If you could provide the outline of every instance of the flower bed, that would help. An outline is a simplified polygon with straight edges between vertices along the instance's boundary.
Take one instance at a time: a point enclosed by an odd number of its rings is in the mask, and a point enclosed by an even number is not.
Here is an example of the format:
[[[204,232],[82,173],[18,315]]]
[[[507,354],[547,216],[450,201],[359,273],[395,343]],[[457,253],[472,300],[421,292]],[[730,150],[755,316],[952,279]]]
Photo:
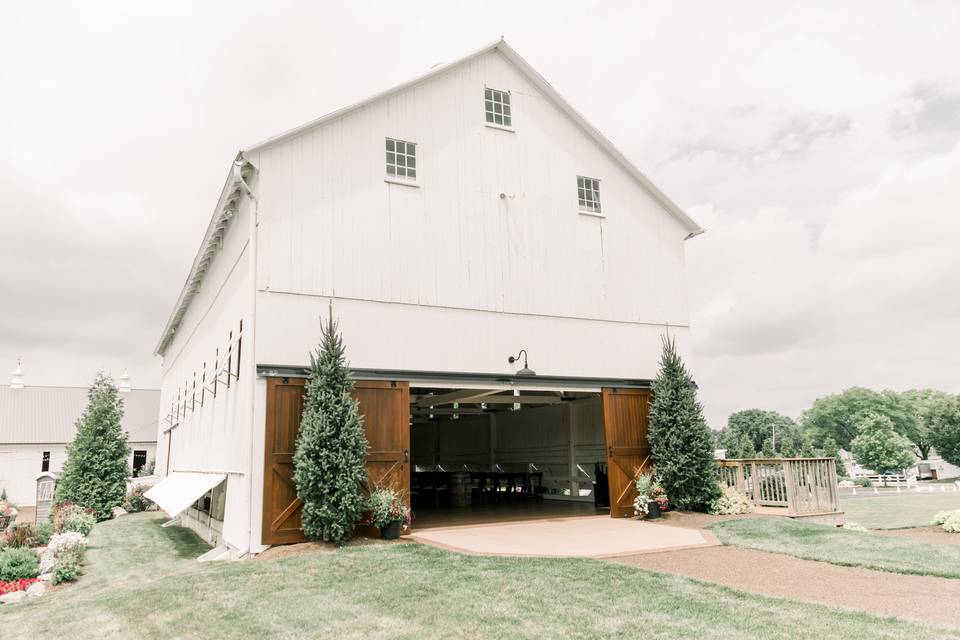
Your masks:
[[[2,595],[18,591],[26,591],[30,585],[39,582],[39,578],[29,578],[27,579],[20,579],[12,581],[0,581],[0,595]]]

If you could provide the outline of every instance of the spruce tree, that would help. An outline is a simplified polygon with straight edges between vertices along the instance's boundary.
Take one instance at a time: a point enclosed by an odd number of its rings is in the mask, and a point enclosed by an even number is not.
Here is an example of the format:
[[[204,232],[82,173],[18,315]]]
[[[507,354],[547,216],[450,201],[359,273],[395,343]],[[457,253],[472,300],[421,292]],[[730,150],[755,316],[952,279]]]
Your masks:
[[[353,385],[345,362],[343,341],[331,316],[323,328],[322,342],[315,355],[311,354],[310,370],[299,433],[294,456],[294,479],[299,497],[302,502],[302,529],[308,538],[343,545],[350,537],[363,510],[361,484],[366,478],[365,461],[367,443],[357,402],[351,395]]]
[[[658,375],[653,386],[653,401],[650,408],[649,439],[654,467],[662,481],[671,502],[679,508],[705,512],[719,494],[717,469],[713,454],[713,439],[704,418],[701,405],[697,401],[693,380],[687,371],[672,339],[665,338]]]
[[[126,493],[126,481],[129,475],[128,460],[130,449],[127,443],[127,434],[122,431],[123,402],[112,379],[101,372],[96,377],[88,392],[88,404],[76,424],[77,432],[67,451],[67,459],[57,484],[55,498],[57,502],[69,500],[83,507],[95,510],[97,519],[103,520],[111,517],[113,508],[122,504]]]

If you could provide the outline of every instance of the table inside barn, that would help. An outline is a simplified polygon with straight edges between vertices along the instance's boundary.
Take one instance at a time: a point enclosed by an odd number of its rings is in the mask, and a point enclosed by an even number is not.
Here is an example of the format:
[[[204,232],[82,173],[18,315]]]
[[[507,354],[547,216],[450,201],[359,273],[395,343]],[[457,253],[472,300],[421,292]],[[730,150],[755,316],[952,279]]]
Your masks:
[[[542,497],[542,472],[482,471],[435,471],[414,471],[411,475],[411,495],[413,500],[424,505],[438,506],[442,503],[454,506],[466,506],[474,502],[483,504],[508,500]]]

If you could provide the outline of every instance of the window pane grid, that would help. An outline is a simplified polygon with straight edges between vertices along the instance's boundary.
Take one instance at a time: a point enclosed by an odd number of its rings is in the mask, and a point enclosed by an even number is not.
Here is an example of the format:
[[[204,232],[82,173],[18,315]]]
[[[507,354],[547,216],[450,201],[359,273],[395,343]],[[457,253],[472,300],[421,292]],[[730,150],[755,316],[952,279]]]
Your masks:
[[[512,121],[510,99],[510,93],[508,92],[486,88],[484,94],[485,116],[486,122],[506,126],[512,126]]]
[[[577,176],[577,182],[578,202],[581,209],[599,213],[601,209],[599,190],[599,179]]]
[[[416,179],[417,174],[416,163],[416,143],[387,138],[385,147],[386,149],[386,172],[388,176],[392,176],[410,179]]]

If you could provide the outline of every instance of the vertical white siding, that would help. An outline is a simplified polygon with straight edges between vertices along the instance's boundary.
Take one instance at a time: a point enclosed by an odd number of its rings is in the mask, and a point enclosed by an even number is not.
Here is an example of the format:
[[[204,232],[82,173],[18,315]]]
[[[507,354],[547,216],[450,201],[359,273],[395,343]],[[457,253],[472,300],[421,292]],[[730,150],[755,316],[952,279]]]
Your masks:
[[[293,319],[293,327],[262,332],[257,357],[261,363],[288,364],[301,363],[318,336],[316,306],[304,297],[330,297],[486,312],[626,323],[635,328],[635,341],[652,343],[642,354],[656,353],[665,322],[679,329],[682,341],[688,320],[683,258],[684,229],[627,173],[495,51],[491,52],[426,82],[252,154],[248,159],[260,168],[260,255],[256,287],[267,294],[258,303],[259,314]],[[417,142],[418,188],[385,183],[384,137]],[[484,85],[511,91],[515,133],[485,126],[483,108]],[[578,214],[576,175],[600,178],[604,219]],[[648,376],[656,367],[618,359],[615,351],[609,370]],[[439,313],[398,329],[434,334]],[[454,368],[476,372],[483,362],[467,347]],[[557,373],[577,376],[576,362],[568,362]],[[598,329],[585,338],[596,345],[607,333]],[[355,333],[352,344],[377,338]],[[386,366],[380,362],[365,361],[354,366]]]

